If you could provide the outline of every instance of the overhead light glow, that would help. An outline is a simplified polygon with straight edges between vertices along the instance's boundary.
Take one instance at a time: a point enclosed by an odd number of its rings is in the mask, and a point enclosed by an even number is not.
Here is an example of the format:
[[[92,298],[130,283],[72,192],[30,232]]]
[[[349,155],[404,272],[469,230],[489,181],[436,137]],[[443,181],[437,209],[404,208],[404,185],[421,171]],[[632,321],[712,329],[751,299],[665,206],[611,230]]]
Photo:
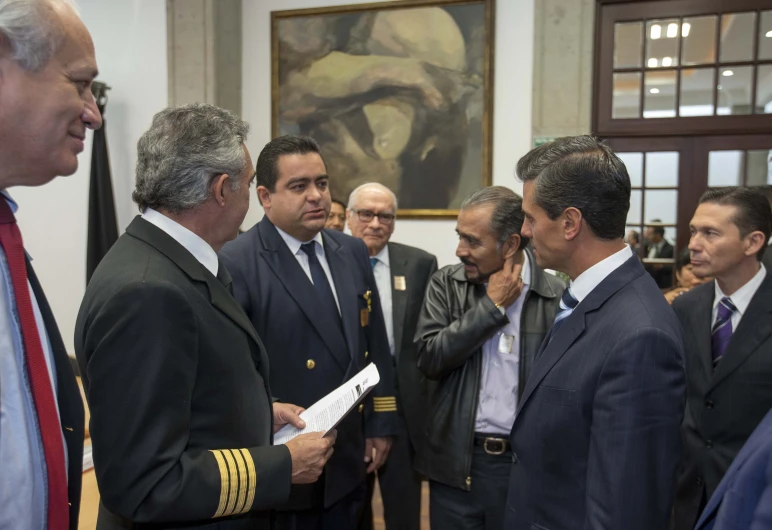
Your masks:
[[[651,94],[657,94],[661,91],[657,88],[651,88],[650,91]]]
[[[649,68],[656,68],[658,65],[658,60],[655,58],[650,58],[647,64]]]
[[[734,75],[734,72],[731,70],[726,70],[722,72],[722,75],[725,77],[729,77]]]
[[[766,38],[772,38],[772,30],[768,31],[767,31],[765,35]]]
[[[669,67],[672,65],[672,61],[671,57],[664,57],[662,60],[662,66],[665,67]]]
[[[677,36],[678,34],[678,25],[675,23],[670,23],[667,28],[667,37],[669,38],[673,38]]]
[[[655,40],[660,38],[661,36],[661,26],[657,24],[655,24],[651,26],[651,34],[650,32],[651,39]]]
[[[682,36],[684,37],[688,37],[689,35],[691,26],[690,23],[683,23],[682,26]]]

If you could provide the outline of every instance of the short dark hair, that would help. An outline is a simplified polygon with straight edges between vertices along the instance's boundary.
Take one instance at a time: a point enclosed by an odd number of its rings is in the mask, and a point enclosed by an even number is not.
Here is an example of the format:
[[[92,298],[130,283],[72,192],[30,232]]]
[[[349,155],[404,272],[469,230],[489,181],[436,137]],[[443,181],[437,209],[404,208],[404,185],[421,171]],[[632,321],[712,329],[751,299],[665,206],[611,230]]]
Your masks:
[[[732,222],[738,227],[741,238],[757,230],[764,234],[764,243],[757,255],[758,261],[762,259],[772,232],[772,209],[768,200],[762,192],[748,187],[726,187],[724,188],[710,189],[701,196],[699,204],[707,203],[734,206],[737,210],[737,214],[732,218]]]
[[[485,204],[490,204],[494,206],[491,218],[491,227],[497,237],[498,243],[503,243],[514,234],[518,234],[521,238],[518,250],[521,250],[527,246],[529,239],[522,236],[521,231],[524,220],[524,213],[522,207],[522,198],[511,189],[503,186],[491,186],[476,191],[462,203],[461,210],[467,209]]]
[[[680,273],[681,269],[691,263],[690,258],[690,252],[687,246],[679,252],[676,257],[676,270]]]
[[[331,202],[339,205],[343,208],[344,211],[348,209],[347,208],[346,204],[339,200],[332,197]]]
[[[577,208],[596,237],[607,241],[624,237],[627,214],[630,206],[631,183],[625,165],[612,149],[590,135],[559,138],[533,149],[518,161],[516,170],[517,176],[523,182],[534,181],[534,203],[543,209],[551,219],[555,219],[570,207]]]
[[[262,186],[268,189],[271,193],[275,192],[275,187],[278,180],[278,161],[281,156],[286,155],[316,153],[321,156],[321,151],[317,142],[311,137],[296,135],[286,135],[275,138],[266,144],[260,153],[256,165],[256,181],[258,186]]]
[[[640,243],[640,236],[638,232],[634,230],[633,230],[628,234],[634,238],[636,243]]]

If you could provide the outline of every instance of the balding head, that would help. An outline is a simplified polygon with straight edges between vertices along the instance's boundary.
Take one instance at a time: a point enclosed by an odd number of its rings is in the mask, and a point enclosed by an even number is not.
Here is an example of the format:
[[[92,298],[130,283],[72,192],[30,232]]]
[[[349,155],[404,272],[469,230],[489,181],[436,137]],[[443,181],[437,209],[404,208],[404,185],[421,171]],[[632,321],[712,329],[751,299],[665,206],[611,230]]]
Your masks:
[[[347,216],[348,224],[353,236],[363,239],[368,248],[370,256],[375,256],[385,247],[393,233],[397,208],[397,200],[395,194],[386,187],[378,183],[366,183],[356,188],[349,196]]]

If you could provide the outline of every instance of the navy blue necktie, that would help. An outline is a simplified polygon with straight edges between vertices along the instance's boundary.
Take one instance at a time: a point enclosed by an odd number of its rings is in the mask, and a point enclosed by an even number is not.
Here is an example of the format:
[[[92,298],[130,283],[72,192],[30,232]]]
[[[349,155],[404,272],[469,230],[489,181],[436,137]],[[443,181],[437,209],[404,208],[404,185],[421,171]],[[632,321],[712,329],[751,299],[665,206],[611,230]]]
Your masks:
[[[562,323],[573,312],[574,308],[578,305],[578,301],[571,292],[570,287],[567,287],[564,291],[559,305],[560,309],[557,314],[551,331],[551,336],[554,336]]]
[[[378,262],[378,259],[374,257],[371,257],[370,260],[371,268],[374,269],[374,268]]]
[[[338,322],[340,317],[340,313],[327,277],[318,259],[315,249],[315,242],[312,241],[301,245],[301,249],[307,254],[313,283],[318,295],[322,302],[324,310],[332,313],[329,313],[338,316]]]

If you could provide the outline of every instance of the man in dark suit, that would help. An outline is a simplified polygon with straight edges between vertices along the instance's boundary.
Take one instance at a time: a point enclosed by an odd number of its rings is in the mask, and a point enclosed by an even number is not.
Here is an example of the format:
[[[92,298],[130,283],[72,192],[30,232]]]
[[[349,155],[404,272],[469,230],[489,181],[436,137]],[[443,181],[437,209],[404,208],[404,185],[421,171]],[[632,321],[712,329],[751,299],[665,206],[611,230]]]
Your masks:
[[[377,476],[383,501],[386,530],[420,530],[421,478],[413,469],[412,461],[423,442],[426,411],[434,386],[418,371],[416,346],[413,339],[420,310],[429,280],[438,267],[436,257],[420,249],[389,241],[395,228],[397,201],[392,191],[378,183],[367,183],[356,188],[350,195],[347,211],[347,222],[353,236],[362,239],[367,247],[383,310],[392,361],[395,367],[398,410],[401,422],[400,435],[394,440],[387,463],[378,470]],[[375,473],[370,473],[367,479],[367,496],[365,512],[359,530],[371,529],[373,525],[371,502],[375,481]]]
[[[318,484],[307,488],[294,488],[291,497],[278,521],[279,530],[327,529],[334,530],[353,530],[358,526],[364,504],[366,473],[379,468],[385,461],[398,426],[397,407],[393,384],[393,371],[377,288],[364,242],[324,227],[330,208],[329,179],[317,143],[309,137],[283,136],[270,141],[259,154],[257,165],[257,193],[266,215],[257,225],[223,248],[220,255],[232,273],[235,297],[244,309],[264,342],[271,362],[271,381],[274,395],[281,400],[309,406],[345,382],[372,361],[380,371],[380,381],[364,404],[342,421],[334,454]]]
[[[697,523],[694,530],[767,530],[772,527],[772,409],[766,415],[739,452],[708,502]]]
[[[0,0],[0,195],[0,374],[0,528],[46,528],[50,530],[77,529],[80,504],[84,424],[83,404],[73,371],[50,307],[26,253],[15,217],[17,206],[6,190],[15,186],[39,186],[76,171],[87,128],[98,129],[103,121],[89,89],[97,71],[94,47],[88,31],[70,4],[59,0],[40,1],[22,0],[11,2]]]
[[[688,398],[683,425],[685,448],[685,463],[679,478],[674,517],[676,530],[692,529],[701,511],[745,442],[772,405],[772,278],[760,262],[766,252],[772,221],[769,204],[762,194],[752,188],[724,188],[705,192],[690,223],[691,237],[689,245],[693,273],[699,277],[712,277],[716,280],[697,287],[674,301],[673,307],[683,327],[686,347]]]
[[[432,402],[426,426],[427,440],[416,461],[416,467],[430,479],[430,513],[432,527],[447,530],[499,530],[503,527],[512,455],[507,438],[515,419],[517,405],[534,364],[537,352],[559,309],[560,295],[566,286],[563,280],[538,268],[521,232],[524,216],[521,197],[505,186],[492,186],[476,191],[462,203],[456,228],[459,238],[456,254],[462,262],[444,267],[432,277],[421,312],[416,335],[419,367],[427,376],[438,383],[436,395],[442,397]]]
[[[288,500],[291,485],[316,482],[332,450],[333,436],[321,438],[319,433],[300,435],[283,446],[272,446],[273,431],[284,424],[303,425],[297,414],[303,409],[286,403],[273,403],[268,384],[268,360],[261,341],[231,293],[231,276],[214,251],[235,237],[248,208],[250,183],[254,180],[251,158],[244,144],[249,126],[231,113],[209,105],[194,104],[160,112],[138,143],[137,183],[133,196],[143,214],[136,217],[99,265],[90,281],[76,322],[75,347],[90,408],[94,461],[101,498],[97,530],[133,528],[210,528],[237,529],[270,528],[270,508]]]
[[[645,233],[645,240],[644,259],[670,259],[674,258],[674,247],[665,238],[665,230],[661,223],[660,219],[652,220],[653,225],[647,226]],[[662,289],[670,289],[673,285],[673,274],[674,268],[672,264],[655,263],[646,265],[646,269],[653,277],[658,286]]]
[[[670,518],[681,451],[680,427],[685,397],[683,346],[677,319],[649,275],[623,240],[631,186],[627,171],[621,160],[606,146],[589,136],[561,138],[532,150],[517,163],[517,175],[524,183],[524,208],[526,219],[521,233],[530,238],[538,265],[566,273],[572,280],[562,297],[561,309],[543,345],[525,387],[511,434],[512,458],[506,528],[513,530],[590,528],[594,530],[649,530],[666,528]]]
[[[772,207],[772,185],[766,185],[755,188],[762,192]],[[768,270],[772,270],[772,249],[768,248],[763,257],[762,262]],[[767,247],[772,246],[772,241],[768,241]]]

